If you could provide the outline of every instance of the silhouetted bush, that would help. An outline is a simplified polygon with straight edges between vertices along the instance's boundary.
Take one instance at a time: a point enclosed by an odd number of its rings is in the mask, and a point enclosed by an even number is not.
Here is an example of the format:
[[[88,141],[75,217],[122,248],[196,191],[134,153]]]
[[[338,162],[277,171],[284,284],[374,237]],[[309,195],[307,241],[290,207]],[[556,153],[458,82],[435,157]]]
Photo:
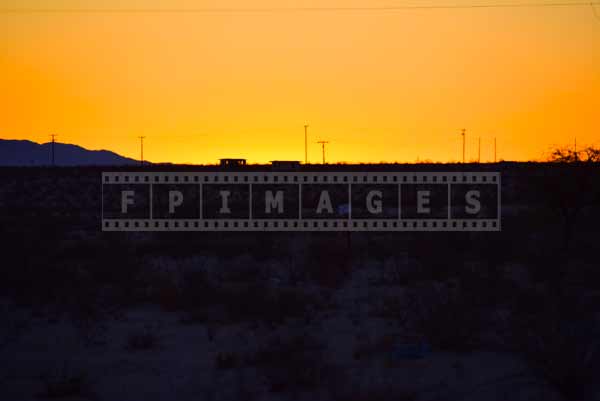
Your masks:
[[[44,390],[37,396],[44,398],[54,399],[91,398],[94,396],[88,375],[82,371],[71,371],[65,363],[61,371],[57,374],[45,380]]]
[[[325,345],[312,335],[305,333],[300,335],[285,338],[274,337],[253,355],[246,359],[246,363],[259,369],[265,377],[269,385],[270,391],[275,392],[301,391],[314,390],[327,383],[328,377],[331,373],[331,368],[325,361],[324,355]]]
[[[274,286],[264,282],[231,282],[211,277],[204,271],[200,270],[186,273],[179,285],[168,280],[161,280],[155,287],[152,299],[170,310],[178,310],[184,312],[183,323],[216,323],[223,324],[253,321],[267,324],[272,326],[282,324],[289,319],[300,319],[307,320],[311,318],[311,314],[323,301],[319,295],[300,288]]]
[[[229,352],[221,352],[216,355],[215,360],[215,368],[219,370],[226,370],[235,368],[240,366],[241,362],[239,355]]]
[[[420,288],[412,289],[407,294],[407,303],[409,326],[413,327],[415,333],[423,338],[435,348],[443,350],[460,351],[472,351],[478,343],[482,328],[483,314],[482,310],[475,305],[472,298],[459,289],[449,289],[442,286],[425,286]]]
[[[379,388],[357,389],[347,388],[339,390],[333,394],[332,399],[335,401],[385,401],[389,400],[402,401],[414,401],[418,399],[418,393],[413,390],[398,390],[384,386],[380,386]]]
[[[321,286],[331,288],[338,288],[342,286],[351,273],[351,261],[349,247],[346,236],[340,235],[346,233],[327,233],[327,235],[315,235],[315,238],[309,243],[308,255],[304,269],[309,280]]]
[[[535,373],[551,385],[568,400],[588,399],[591,385],[596,382],[597,374],[600,369],[600,331],[594,316],[598,305],[585,305],[580,294],[571,294],[564,291],[549,291],[544,288],[534,292],[528,292],[517,298],[513,308],[509,342],[534,370]]]
[[[160,345],[160,338],[157,327],[151,325],[147,325],[141,330],[133,332],[128,336],[126,345],[126,349],[130,351],[143,351],[157,349]]]

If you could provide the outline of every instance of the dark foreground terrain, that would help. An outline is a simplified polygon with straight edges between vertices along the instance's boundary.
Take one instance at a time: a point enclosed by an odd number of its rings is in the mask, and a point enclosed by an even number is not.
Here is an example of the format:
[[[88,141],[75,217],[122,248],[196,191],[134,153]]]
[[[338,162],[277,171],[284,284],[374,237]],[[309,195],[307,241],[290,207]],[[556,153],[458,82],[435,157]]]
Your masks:
[[[327,169],[364,170],[500,171],[502,175],[502,232],[482,233],[219,233],[185,232],[129,233],[100,231],[100,175],[104,168],[0,168],[0,400],[66,399],[119,400],[527,400],[600,400],[600,169],[596,164],[570,163],[565,164],[333,166]],[[153,170],[186,170],[189,166],[152,166]]]

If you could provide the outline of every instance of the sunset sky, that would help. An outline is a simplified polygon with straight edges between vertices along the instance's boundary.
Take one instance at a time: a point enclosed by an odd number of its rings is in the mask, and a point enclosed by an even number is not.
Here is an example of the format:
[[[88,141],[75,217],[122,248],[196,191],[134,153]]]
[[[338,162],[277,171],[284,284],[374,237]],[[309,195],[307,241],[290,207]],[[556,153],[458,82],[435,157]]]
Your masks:
[[[499,158],[509,160],[540,159],[551,146],[577,143],[600,145],[600,17],[595,18],[591,6],[540,8],[330,11],[187,12],[55,12],[60,9],[97,8],[157,9],[167,8],[364,7],[399,5],[427,5],[513,3],[509,0],[317,0],[251,0],[175,1],[159,0],[85,1],[0,0],[0,65],[0,138],[47,142],[51,133],[58,134],[58,142],[74,143],[92,149],[109,149],[130,157],[139,158],[139,135],[145,135],[145,157],[151,161],[214,163],[219,157],[245,157],[251,162],[304,159],[304,124],[309,124],[309,160],[321,161],[320,140],[328,140],[328,162],[449,161],[461,159],[461,128],[467,128],[467,159],[477,158],[477,137],[481,137],[483,162],[493,159],[493,137],[497,138]],[[53,12],[5,12],[14,9],[49,9]]]

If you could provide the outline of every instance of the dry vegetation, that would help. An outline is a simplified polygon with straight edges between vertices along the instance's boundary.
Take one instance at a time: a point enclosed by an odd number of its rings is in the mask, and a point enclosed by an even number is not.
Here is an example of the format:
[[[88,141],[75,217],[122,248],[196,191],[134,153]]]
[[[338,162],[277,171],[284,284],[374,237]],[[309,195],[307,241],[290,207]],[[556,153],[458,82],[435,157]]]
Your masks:
[[[499,233],[388,233],[322,234],[288,233],[249,235],[242,233],[104,233],[99,231],[98,171],[19,169],[1,172],[0,229],[3,258],[0,281],[3,319],[0,335],[0,387],[8,388],[10,399],[50,398],[109,399],[161,399],[172,393],[178,399],[434,400],[445,399],[545,399],[581,400],[598,398],[600,281],[597,246],[600,231],[600,172],[594,164],[578,164],[503,166],[503,231]],[[72,327],[82,344],[73,369],[40,381],[35,366],[50,365],[72,351],[73,344],[55,346],[52,334],[62,325]],[[418,360],[394,361],[394,347],[416,341],[426,343],[431,352]],[[487,379],[481,369],[493,371],[505,355],[519,365],[514,371]],[[129,385],[109,372],[113,369],[126,375],[142,374]],[[482,365],[475,362],[489,354],[500,355]],[[165,391],[146,395],[142,384]],[[527,383],[528,393],[515,383],[525,378]],[[177,367],[189,358],[190,369]],[[142,322],[137,313],[149,313]]]

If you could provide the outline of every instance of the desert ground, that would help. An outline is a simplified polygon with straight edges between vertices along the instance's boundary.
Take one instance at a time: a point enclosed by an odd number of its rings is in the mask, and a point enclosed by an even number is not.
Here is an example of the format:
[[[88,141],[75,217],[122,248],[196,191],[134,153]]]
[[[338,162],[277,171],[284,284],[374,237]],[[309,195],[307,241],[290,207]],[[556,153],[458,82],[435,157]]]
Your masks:
[[[0,168],[0,318],[0,400],[68,399],[73,400],[432,400],[600,400],[600,273],[597,254],[600,235],[600,175],[597,166],[570,166],[523,163],[485,167],[502,172],[502,232],[428,233],[310,233],[102,232],[100,228],[100,168]],[[440,171],[456,167],[433,165],[416,167]]]

